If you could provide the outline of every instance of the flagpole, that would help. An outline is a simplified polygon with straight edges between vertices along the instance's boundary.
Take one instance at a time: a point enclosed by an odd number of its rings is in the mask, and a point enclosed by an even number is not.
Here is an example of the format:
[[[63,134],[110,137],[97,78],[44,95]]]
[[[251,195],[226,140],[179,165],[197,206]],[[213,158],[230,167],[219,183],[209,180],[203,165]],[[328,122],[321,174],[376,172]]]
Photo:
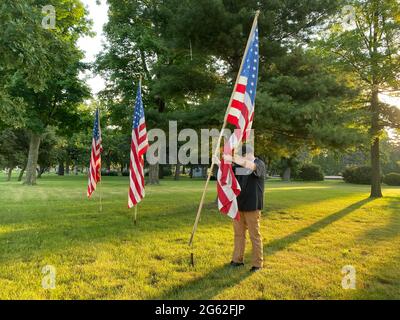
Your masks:
[[[101,157],[101,148],[100,151],[100,166],[99,173],[100,177],[99,186],[99,200],[100,204],[99,208],[99,212],[102,212],[103,207],[102,206],[102,174]],[[100,127],[100,111],[98,107],[98,122],[99,130],[101,130]]]
[[[216,148],[213,154],[211,166],[208,175],[203,192],[197,213],[195,221],[189,242],[189,247],[193,248],[193,242],[195,233],[196,233],[202,210],[204,203],[206,193],[212,173],[215,163],[214,158],[219,150],[225,127],[226,129],[228,113],[234,97],[235,90],[233,90],[232,94],[229,101],[225,115],[223,124]],[[244,54],[248,51],[251,43],[251,36],[254,32],[256,27],[258,18],[261,10],[257,10],[254,19],[249,38],[248,39],[246,47]],[[242,70],[245,58],[245,55],[244,55],[239,69],[234,88],[236,88],[240,78],[241,70]],[[193,267],[194,265],[193,252],[191,255],[191,263]]]
[[[102,212],[103,207],[102,206],[102,190],[101,185],[102,187],[102,182],[101,167],[100,168],[100,174],[99,189],[99,201],[100,205],[99,208],[99,212]]]
[[[134,224],[136,227],[137,223],[137,209],[138,205],[135,205],[134,208]]]

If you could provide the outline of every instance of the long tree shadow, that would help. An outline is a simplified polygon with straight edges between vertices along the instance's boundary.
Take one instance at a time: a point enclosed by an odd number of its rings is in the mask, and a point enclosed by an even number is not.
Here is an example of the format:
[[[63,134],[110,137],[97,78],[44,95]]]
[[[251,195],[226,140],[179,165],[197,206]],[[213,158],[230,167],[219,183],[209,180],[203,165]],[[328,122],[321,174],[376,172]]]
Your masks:
[[[154,298],[155,300],[182,299],[189,297],[196,300],[201,299],[207,300],[212,298],[225,289],[234,286],[251,275],[247,269],[243,268],[232,270],[228,264],[211,271],[206,275],[170,289],[159,296]],[[308,226],[282,238],[274,240],[264,245],[264,256],[269,256],[301,240],[339,220],[373,200],[369,198],[355,203]]]
[[[400,293],[399,289],[400,287],[399,266],[400,258],[400,251],[394,251],[392,256],[386,254],[375,264],[371,264],[374,266],[365,275],[363,281],[364,283],[363,290],[355,290],[354,299],[381,300],[399,299]],[[381,245],[380,242],[386,242],[390,241],[391,246],[395,246],[398,241],[398,237],[400,234],[400,197],[384,197],[389,200],[388,209],[390,215],[385,224],[368,230],[357,239],[370,244],[369,248],[371,255],[375,255],[374,251]]]
[[[396,237],[400,234],[400,197],[384,197],[389,201],[388,208],[391,212],[391,214],[388,222],[386,225],[377,227],[369,230],[365,232],[366,233],[359,238],[361,239],[374,239],[374,241],[380,241],[385,240]]]

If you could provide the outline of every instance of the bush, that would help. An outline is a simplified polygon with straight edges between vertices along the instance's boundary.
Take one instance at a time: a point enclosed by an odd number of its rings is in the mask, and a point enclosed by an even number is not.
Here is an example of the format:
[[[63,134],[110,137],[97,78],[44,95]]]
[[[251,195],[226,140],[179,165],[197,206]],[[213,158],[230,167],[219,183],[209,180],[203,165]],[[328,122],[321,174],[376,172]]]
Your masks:
[[[118,176],[118,172],[116,171],[102,170],[101,175],[104,176]]]
[[[384,178],[384,183],[391,186],[400,186],[400,174],[398,173],[388,173]]]
[[[343,177],[345,182],[349,183],[358,184],[371,184],[372,172],[372,171],[371,167],[367,166],[362,166],[358,167],[352,167],[346,168],[344,172],[342,174]]]
[[[130,174],[129,170],[123,170],[122,172],[122,176],[129,176]]]
[[[173,176],[172,175],[172,169],[170,165],[160,165],[159,170],[159,178],[162,179],[165,177]]]
[[[300,167],[298,174],[298,178],[301,180],[306,181],[323,181],[324,179],[324,174],[320,166],[312,164],[305,164]]]

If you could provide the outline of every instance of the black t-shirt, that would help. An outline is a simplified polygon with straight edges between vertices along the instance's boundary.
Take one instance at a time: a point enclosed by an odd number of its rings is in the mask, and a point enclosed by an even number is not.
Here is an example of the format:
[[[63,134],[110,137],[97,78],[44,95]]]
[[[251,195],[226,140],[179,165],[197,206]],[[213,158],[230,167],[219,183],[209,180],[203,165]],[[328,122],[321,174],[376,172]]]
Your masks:
[[[264,187],[266,170],[264,162],[257,158],[254,161],[257,170],[253,171],[237,165],[236,164],[233,168],[235,175],[239,183],[241,188],[241,192],[237,199],[238,205],[240,211],[249,211],[262,210],[264,201]]]

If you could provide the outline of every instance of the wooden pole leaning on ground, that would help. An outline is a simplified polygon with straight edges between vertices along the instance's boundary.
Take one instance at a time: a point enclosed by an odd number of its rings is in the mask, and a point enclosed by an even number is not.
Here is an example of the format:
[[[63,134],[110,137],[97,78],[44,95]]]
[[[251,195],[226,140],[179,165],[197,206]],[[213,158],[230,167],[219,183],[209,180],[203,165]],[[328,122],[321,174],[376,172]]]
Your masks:
[[[257,10],[254,19],[250,34],[247,43],[242,60],[235,83],[234,88],[227,107],[224,119],[224,121],[215,151],[213,153],[212,161],[211,165],[205,185],[199,206],[194,224],[189,242],[189,246],[192,250],[191,255],[191,265],[194,266],[193,242],[195,233],[196,233],[201,214],[203,207],[206,193],[213,170],[214,166],[215,166],[214,157],[218,155],[218,153],[222,139],[227,123],[227,119],[230,107],[232,103],[237,85],[239,81],[245,58],[245,55],[249,48],[251,43],[251,36],[254,32],[257,25],[257,23],[260,12],[261,11]]]

